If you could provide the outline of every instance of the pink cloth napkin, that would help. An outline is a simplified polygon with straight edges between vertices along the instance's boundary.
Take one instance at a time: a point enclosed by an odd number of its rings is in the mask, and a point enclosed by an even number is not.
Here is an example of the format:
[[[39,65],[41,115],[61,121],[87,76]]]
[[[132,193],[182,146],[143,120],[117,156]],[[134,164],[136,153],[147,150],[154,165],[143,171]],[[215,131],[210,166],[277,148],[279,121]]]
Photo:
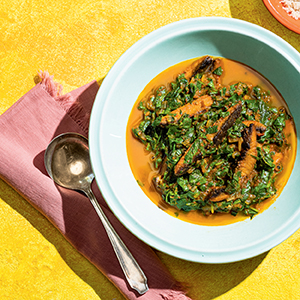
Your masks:
[[[56,136],[65,132],[77,132],[87,137],[89,117],[94,100],[99,87],[96,80],[67,94],[62,95],[62,87],[53,81],[47,72],[40,73],[41,82],[22,97],[0,117],[0,176],[56,226],[59,230],[72,245],[98,268],[120,291],[128,299],[152,300],[161,299],[176,299],[185,300],[189,299],[181,289],[181,285],[176,282],[151,248],[138,239],[127,230],[110,211],[94,180],[92,188],[106,215],[137,261],[140,265],[148,279],[149,291],[142,296],[130,288],[126,281],[105,231],[94,209],[86,197],[78,192],[65,189],[54,184],[47,174],[44,165],[44,153],[49,142]]]

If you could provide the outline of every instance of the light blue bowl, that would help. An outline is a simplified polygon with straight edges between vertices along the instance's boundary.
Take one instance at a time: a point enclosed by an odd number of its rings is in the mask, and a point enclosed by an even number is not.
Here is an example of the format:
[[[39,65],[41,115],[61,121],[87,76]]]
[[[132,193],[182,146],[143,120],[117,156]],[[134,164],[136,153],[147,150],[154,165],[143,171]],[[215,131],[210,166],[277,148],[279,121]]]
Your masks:
[[[140,93],[150,80],[167,68],[182,61],[205,55],[220,56],[241,62],[255,69],[271,81],[285,99],[295,120],[296,129],[299,133],[300,119],[300,54],[280,37],[258,26],[239,20],[227,18],[210,17],[183,20],[163,27],[147,35],[131,47],[114,65],[103,82],[95,100],[91,116],[89,139],[92,164],[97,182],[110,208],[123,224],[135,235],[149,245],[168,254],[187,260],[206,263],[224,263],[246,259],[261,254],[282,242],[297,230],[300,226],[299,149],[291,177],[280,196],[271,207],[253,219],[224,226],[201,226],[179,220],[163,212],[143,193],[133,176],[128,162],[126,150],[126,128],[129,115]]]

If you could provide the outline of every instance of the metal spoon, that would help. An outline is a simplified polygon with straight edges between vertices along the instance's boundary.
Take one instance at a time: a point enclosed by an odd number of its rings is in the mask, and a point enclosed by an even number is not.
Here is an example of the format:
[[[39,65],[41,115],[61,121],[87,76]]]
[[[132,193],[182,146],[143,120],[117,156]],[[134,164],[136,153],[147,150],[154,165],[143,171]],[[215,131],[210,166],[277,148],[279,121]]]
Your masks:
[[[141,294],[143,294],[148,291],[147,279],[140,267],[114,229],[105,215],[101,207],[98,203],[91,189],[91,184],[94,178],[90,162],[88,143],[86,138],[76,133],[67,133],[58,136],[51,141],[46,150],[44,160],[46,169],[50,177],[59,185],[69,189],[83,191],[90,200],[103,224],[121,266],[130,286]]]

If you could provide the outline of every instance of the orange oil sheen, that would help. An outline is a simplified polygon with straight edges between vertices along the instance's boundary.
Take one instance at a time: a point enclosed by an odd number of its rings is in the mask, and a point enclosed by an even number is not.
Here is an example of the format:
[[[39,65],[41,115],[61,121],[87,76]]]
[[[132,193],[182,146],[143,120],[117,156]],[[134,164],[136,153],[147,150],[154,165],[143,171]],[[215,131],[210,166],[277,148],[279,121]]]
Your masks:
[[[146,151],[143,144],[133,137],[131,132],[131,128],[136,127],[142,118],[142,113],[137,108],[140,101],[152,94],[154,90],[163,85],[167,86],[171,82],[175,80],[176,76],[184,71],[195,59],[182,62],[167,69],[158,75],[147,85],[139,96],[133,108],[128,121],[126,135],[127,153],[129,161],[134,177],[140,184],[143,191],[156,205],[167,213],[186,222],[202,225],[218,226],[233,223],[249,218],[238,214],[235,218],[230,214],[216,214],[208,216],[204,216],[201,212],[196,211],[186,212],[180,211],[164,202],[152,183],[152,178],[158,172],[152,167],[150,159],[151,153]],[[226,85],[235,83],[239,81],[249,84],[261,86],[265,90],[271,91],[272,99],[272,105],[277,107],[284,106],[288,109],[284,100],[280,94],[272,84],[267,79],[251,68],[245,65],[229,59],[222,59],[222,66],[223,70],[222,81],[222,85]],[[283,166],[283,170],[277,178],[276,185],[278,191],[275,196],[262,202],[257,209],[261,212],[268,208],[280,194],[288,180],[294,164],[296,153],[296,133],[293,121],[287,121],[285,131],[289,144],[291,145],[290,150],[284,153]]]

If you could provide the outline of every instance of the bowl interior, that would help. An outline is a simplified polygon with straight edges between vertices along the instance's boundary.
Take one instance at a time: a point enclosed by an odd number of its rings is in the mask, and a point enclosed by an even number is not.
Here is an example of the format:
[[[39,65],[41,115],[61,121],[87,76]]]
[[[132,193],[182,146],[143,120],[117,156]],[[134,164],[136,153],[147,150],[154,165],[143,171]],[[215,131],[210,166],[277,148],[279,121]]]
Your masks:
[[[250,66],[262,74],[275,86],[285,99],[295,120],[296,130],[300,127],[300,107],[297,102],[300,92],[300,54],[280,38],[268,31],[246,22],[228,18],[199,18],[176,22],[151,33],[132,46],[115,64],[105,79],[97,95],[91,117],[89,138],[92,164],[98,184],[111,209],[124,225],[137,236],[153,247],[175,256],[192,261],[211,263],[231,262],[248,258],[268,250],[281,242],[300,227],[300,202],[297,195],[299,189],[297,183],[299,171],[299,161],[297,157],[290,179],[280,196],[271,207],[253,219],[224,226],[200,226],[184,222],[170,216],[156,207],[140,188],[134,178],[128,162],[126,150],[126,128],[129,115],[138,96],[151,79],[167,68],[182,61],[205,55],[219,56],[235,60]]]

